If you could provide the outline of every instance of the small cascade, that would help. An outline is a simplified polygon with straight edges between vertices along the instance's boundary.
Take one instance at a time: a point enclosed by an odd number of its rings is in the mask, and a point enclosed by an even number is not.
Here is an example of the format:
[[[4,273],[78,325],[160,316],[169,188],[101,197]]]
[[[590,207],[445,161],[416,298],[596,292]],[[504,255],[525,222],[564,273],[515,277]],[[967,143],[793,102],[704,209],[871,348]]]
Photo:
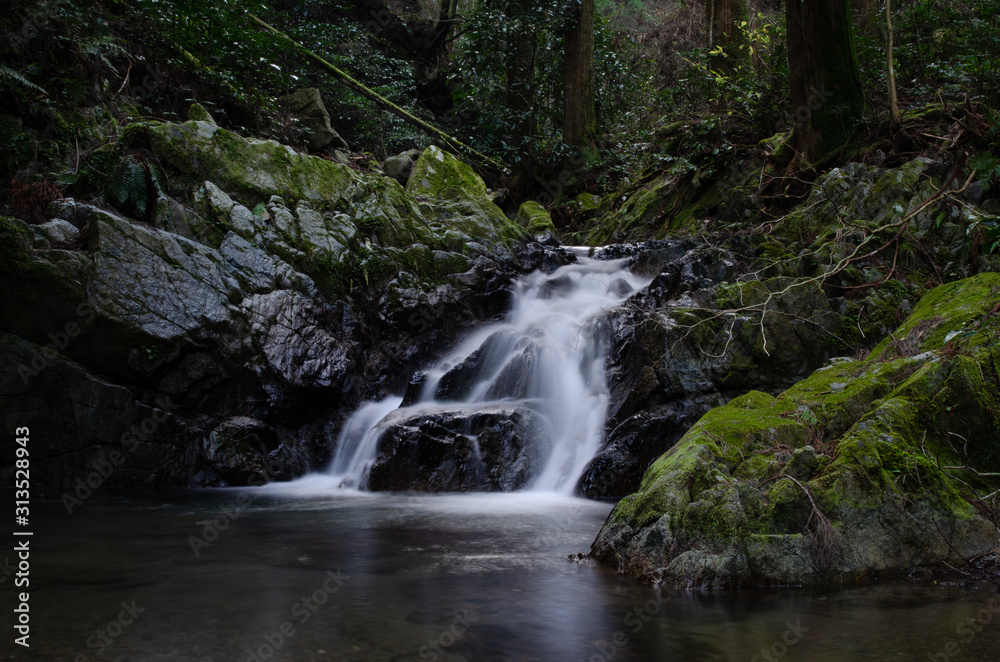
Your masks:
[[[584,469],[600,449],[608,402],[605,368],[609,340],[604,314],[620,305],[630,296],[650,283],[628,271],[626,260],[602,261],[580,257],[577,263],[561,267],[552,273],[533,272],[516,285],[511,308],[504,321],[485,325],[468,336],[435,364],[416,375],[404,397],[393,397],[361,406],[345,423],[328,473],[344,488],[365,488],[383,436],[390,430],[412,430],[431,421],[435,430],[444,429],[456,421],[463,422],[462,432],[453,434],[454,444],[465,444],[470,454],[481,455],[481,428],[510,427],[505,416],[519,424],[518,447],[510,451],[506,469],[513,477],[493,484],[493,489],[528,489],[571,494]],[[481,465],[476,481],[500,471]],[[467,421],[485,421],[476,426]]]

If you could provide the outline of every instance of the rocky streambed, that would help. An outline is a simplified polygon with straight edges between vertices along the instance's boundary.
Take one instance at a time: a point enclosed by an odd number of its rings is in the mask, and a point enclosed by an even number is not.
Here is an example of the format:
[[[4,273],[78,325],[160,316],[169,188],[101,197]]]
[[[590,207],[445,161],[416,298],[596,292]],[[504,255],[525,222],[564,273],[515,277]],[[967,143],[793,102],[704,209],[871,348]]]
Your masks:
[[[542,273],[559,289],[559,273],[582,260],[582,253],[560,247],[544,209],[527,202],[515,222],[503,214],[471,167],[434,146],[424,151],[403,184],[269,141],[242,138],[202,116],[196,122],[134,125],[124,134],[119,154],[151,199],[146,211],[58,200],[40,225],[2,217],[0,316],[0,419],[34,430],[33,478],[72,500],[101,487],[246,485],[289,480],[328,466],[344,442],[345,423],[363,403],[397,395],[404,404],[469,399],[470,373],[490,354],[486,348],[440,370],[426,396],[427,368],[474,329],[501,320],[530,273]],[[638,279],[595,315],[606,354],[593,395],[605,410],[596,454],[571,488],[588,497],[621,499],[593,544],[591,558],[646,580],[694,586],[805,584],[876,577],[988,554],[997,544],[996,474],[1000,469],[1000,368],[995,357],[1000,290],[993,263],[961,241],[988,217],[971,198],[921,206],[937,187],[932,163],[917,160],[897,170],[850,166],[819,178],[802,212],[790,214],[782,232],[718,241],[689,230],[686,237],[618,244],[588,251],[586,260],[621,261]],[[458,406],[402,419],[380,438],[367,483],[372,490],[515,490],[532,485],[551,450],[536,443],[546,425],[515,374],[500,377],[493,404],[472,413]],[[862,241],[831,226],[846,206],[876,227],[910,224],[918,242],[945,264],[939,288],[854,290],[857,280],[876,280],[888,271],[876,260],[849,260],[850,268],[832,269]],[[13,450],[4,449],[3,478],[13,481]],[[518,348],[520,365],[536,361],[530,342]],[[733,191],[727,214],[752,204]],[[598,224],[629,213],[628,202]],[[663,192],[647,186],[644,200]]]

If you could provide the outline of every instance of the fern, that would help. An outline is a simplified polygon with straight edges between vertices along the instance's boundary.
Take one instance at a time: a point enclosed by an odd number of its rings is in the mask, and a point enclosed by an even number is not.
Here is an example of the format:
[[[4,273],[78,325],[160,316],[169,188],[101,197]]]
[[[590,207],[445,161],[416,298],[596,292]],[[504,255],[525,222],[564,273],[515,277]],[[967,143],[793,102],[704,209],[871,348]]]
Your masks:
[[[0,64],[0,82],[12,91],[24,94],[28,91],[33,91],[48,96],[47,91],[29,80],[19,72],[5,65]]]
[[[970,166],[977,171],[981,179],[985,181],[989,189],[993,189],[1000,180],[1000,160],[991,151],[986,151],[978,154],[970,160]]]
[[[165,191],[156,166],[140,155],[127,155],[119,162],[112,174],[106,190],[109,202],[125,213],[133,212],[138,218],[147,218],[150,208],[150,202]]]

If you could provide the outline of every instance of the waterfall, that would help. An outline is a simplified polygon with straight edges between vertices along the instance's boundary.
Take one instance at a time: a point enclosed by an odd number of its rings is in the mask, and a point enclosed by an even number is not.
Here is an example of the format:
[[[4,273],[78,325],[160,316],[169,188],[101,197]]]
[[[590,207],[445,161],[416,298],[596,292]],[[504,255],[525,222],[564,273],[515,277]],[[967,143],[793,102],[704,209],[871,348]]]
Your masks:
[[[503,321],[481,326],[412,382],[406,397],[396,396],[362,406],[346,421],[328,472],[342,487],[365,487],[367,476],[377,455],[379,442],[387,429],[418,416],[432,416],[437,412],[477,412],[500,406],[521,408],[541,423],[535,429],[537,448],[546,449],[548,454],[527,485],[532,490],[571,494],[587,465],[600,450],[608,403],[605,369],[609,335],[604,314],[650,283],[627,270],[626,260],[604,261],[580,257],[576,263],[561,267],[549,275],[538,270],[517,282],[511,307]],[[478,454],[475,436],[468,439]]]

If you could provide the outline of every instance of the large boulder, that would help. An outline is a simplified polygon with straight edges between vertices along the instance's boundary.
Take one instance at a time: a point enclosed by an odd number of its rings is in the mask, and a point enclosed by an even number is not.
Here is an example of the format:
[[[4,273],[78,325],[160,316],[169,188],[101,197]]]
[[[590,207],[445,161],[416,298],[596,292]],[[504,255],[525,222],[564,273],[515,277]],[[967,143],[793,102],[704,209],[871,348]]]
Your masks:
[[[544,423],[538,414],[529,408],[516,406],[494,406],[470,411],[459,409],[427,412],[387,426],[378,444],[378,455],[369,473],[368,487],[373,490],[461,491],[510,491],[526,487],[548,456]]]
[[[494,247],[501,245],[511,246],[527,238],[524,230],[507,218],[493,202],[483,180],[466,164],[451,154],[431,145],[421,154],[409,176],[406,188],[408,194],[418,200],[429,215],[473,238],[477,242]]]
[[[303,88],[278,99],[279,105],[301,124],[306,133],[306,141],[310,151],[316,151],[329,146],[338,149],[345,150],[349,149],[348,143],[331,127],[329,114],[322,100],[320,92],[317,88]]]
[[[459,211],[450,199],[411,198],[397,182],[299,153],[275,142],[245,139],[212,123],[195,108],[189,123],[134,125],[125,134],[131,145],[149,148],[165,170],[171,189],[157,199],[151,225],[66,199],[51,207],[54,219],[37,230],[16,219],[0,218],[0,275],[19,286],[0,289],[0,329],[17,349],[17,384],[2,384],[0,415],[19,413],[53,439],[51,453],[39,452],[38,475],[53,484],[70,484],[112,453],[122,454],[122,463],[104,485],[191,484],[238,484],[266,465],[269,477],[287,479],[328,461],[339,420],[363,400],[383,397],[402,385],[401,380],[474,322],[492,318],[505,309],[513,276],[525,268],[510,257],[518,233],[483,193],[482,181],[472,175],[470,192],[452,191],[451,195],[474,201]],[[170,398],[175,426],[158,426],[144,443],[149,456],[124,453],[119,435],[106,435],[98,418],[67,413],[45,418],[46,404],[32,394],[55,392],[47,384],[58,375],[97,412]]]
[[[915,569],[983,554],[996,546],[996,513],[980,496],[995,492],[1000,461],[1000,390],[993,363],[1000,320],[1000,275],[987,273],[935,289],[923,299],[906,322],[864,360],[837,360],[776,397],[753,391],[709,412],[646,472],[639,490],[618,503],[592,546],[591,556],[624,572],[652,581],[691,586],[740,586],[810,584],[908,573]]]

